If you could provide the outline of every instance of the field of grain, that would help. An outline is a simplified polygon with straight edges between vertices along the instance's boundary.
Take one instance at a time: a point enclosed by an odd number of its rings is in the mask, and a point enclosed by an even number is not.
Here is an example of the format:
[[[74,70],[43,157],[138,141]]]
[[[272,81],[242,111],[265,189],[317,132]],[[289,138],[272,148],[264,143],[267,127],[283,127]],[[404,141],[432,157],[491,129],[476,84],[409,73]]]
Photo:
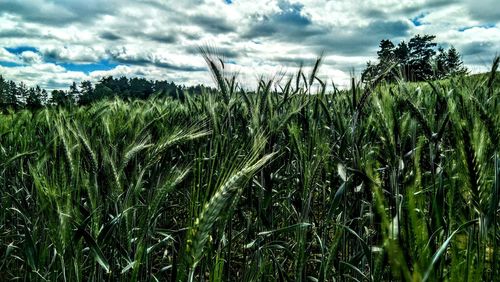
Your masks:
[[[0,115],[0,279],[5,281],[376,281],[492,281],[500,278],[500,154],[500,89],[497,75],[498,57],[489,74],[419,84],[402,82],[387,84],[376,81],[364,86],[354,83],[350,90],[322,91],[327,85],[316,77],[317,67],[310,73],[300,72],[278,86],[272,81],[260,81],[258,90],[243,92],[232,77],[225,76],[219,62],[206,57],[219,89],[198,95],[185,94],[182,99],[160,98],[130,102],[114,99],[80,107],[49,107],[36,111],[23,110]]]

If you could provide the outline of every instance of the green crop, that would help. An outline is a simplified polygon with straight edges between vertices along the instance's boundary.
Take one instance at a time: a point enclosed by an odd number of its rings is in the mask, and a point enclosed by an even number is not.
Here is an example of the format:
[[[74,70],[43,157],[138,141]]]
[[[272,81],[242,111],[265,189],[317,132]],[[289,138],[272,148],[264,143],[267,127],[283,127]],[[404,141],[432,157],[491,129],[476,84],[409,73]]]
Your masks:
[[[500,276],[500,143],[500,90],[497,75],[498,57],[488,75],[454,78],[428,83],[383,83],[380,78],[362,87],[353,81],[351,89],[327,91],[327,84],[316,76],[321,64],[320,58],[309,75],[302,70],[282,82],[260,80],[256,91],[245,91],[225,72],[223,63],[205,52],[205,58],[220,90],[196,95],[184,94],[185,99],[161,98],[129,102],[117,99],[74,108],[47,108],[34,112],[26,110],[0,115],[0,280],[6,281],[401,281],[498,281]]]

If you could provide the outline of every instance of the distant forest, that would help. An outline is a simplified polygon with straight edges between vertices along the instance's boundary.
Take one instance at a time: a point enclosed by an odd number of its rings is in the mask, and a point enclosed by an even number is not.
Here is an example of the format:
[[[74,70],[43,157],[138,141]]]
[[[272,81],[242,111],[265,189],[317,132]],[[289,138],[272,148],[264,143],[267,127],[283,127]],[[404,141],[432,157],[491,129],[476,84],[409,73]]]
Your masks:
[[[82,81],[79,85],[75,82],[70,86],[68,90],[54,90],[49,92],[39,87],[29,87],[23,82],[17,83],[13,81],[7,81],[0,74],[0,110],[5,113],[9,109],[18,110],[26,108],[29,109],[37,109],[48,105],[54,106],[86,105],[95,101],[117,97],[127,100],[142,99],[146,99],[154,95],[161,96],[170,96],[176,98],[183,98],[185,92],[193,94],[199,94],[211,88],[202,85],[190,86],[185,86],[177,85],[173,82],[163,81],[153,81],[142,78],[130,78],[125,77],[115,78],[111,76],[102,78],[99,82],[93,85],[91,81]]]
[[[93,85],[91,81],[82,81],[79,85],[75,82],[66,90],[54,90],[49,93],[38,86],[29,88],[22,82],[17,84],[12,81],[6,81],[0,74],[0,111],[5,112],[9,109],[17,110],[22,109],[37,109],[47,105],[54,106],[87,105],[95,101],[117,97],[127,100],[146,99],[154,95],[161,96],[170,96],[176,98],[183,98],[185,92],[193,94],[199,94],[211,88],[200,85],[186,87],[177,85],[173,82],[163,81],[153,81],[142,78],[130,78],[125,77],[115,78],[111,76],[105,77]],[[398,80],[415,81],[421,81],[441,79],[456,75],[466,74],[468,70],[464,67],[459,52],[452,46],[447,50],[441,47],[436,48],[437,44],[433,42],[436,36],[432,35],[416,35],[407,42],[402,41],[396,46],[393,42],[387,39],[381,40],[379,45],[380,49],[377,53],[377,62],[368,62],[366,68],[362,73],[361,80],[366,83],[380,78],[387,82],[394,82]]]

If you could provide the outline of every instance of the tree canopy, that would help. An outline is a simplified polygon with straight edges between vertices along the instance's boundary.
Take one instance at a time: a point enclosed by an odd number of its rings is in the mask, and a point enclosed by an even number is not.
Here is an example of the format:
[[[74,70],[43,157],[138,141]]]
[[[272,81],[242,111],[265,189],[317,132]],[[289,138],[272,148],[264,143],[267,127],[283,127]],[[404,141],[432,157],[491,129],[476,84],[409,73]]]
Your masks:
[[[163,81],[154,81],[143,78],[129,78],[125,77],[115,78],[111,76],[104,77],[94,85],[91,81],[81,81],[78,85],[75,81],[71,84],[68,90],[53,90],[49,93],[38,86],[32,87],[28,87],[23,82],[17,83],[13,81],[7,81],[0,74],[0,111],[6,112],[8,109],[17,110],[25,108],[35,110],[45,106],[58,106],[87,105],[95,101],[117,97],[127,100],[140,99],[146,99],[154,95],[184,99],[184,92],[195,94],[200,94],[204,89],[209,89],[203,85],[189,86],[189,87],[177,85],[173,82]]]
[[[445,78],[454,75],[467,73],[467,69],[463,65],[459,52],[452,46],[447,50],[440,46],[436,52],[437,45],[434,41],[436,36],[432,35],[416,35],[407,42],[402,41],[396,46],[391,40],[387,39],[381,40],[377,54],[377,63],[369,61],[365,69],[362,74],[362,81],[366,82],[370,81],[379,76],[383,75],[385,80],[391,82],[400,79],[411,81],[421,81]]]

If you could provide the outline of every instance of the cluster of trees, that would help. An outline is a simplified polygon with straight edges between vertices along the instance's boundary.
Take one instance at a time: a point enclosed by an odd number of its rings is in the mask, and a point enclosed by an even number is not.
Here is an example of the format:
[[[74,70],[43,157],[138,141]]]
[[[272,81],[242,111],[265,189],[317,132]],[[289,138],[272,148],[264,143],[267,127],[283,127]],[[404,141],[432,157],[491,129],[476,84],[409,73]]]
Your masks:
[[[114,78],[110,76],[101,79],[93,88],[90,81],[83,81],[80,86],[80,89],[77,88],[75,82],[70,88],[69,94],[80,96],[79,104],[88,104],[94,101],[118,96],[123,99],[147,99],[153,95],[164,96],[170,96],[176,98],[183,98],[184,92],[187,92],[193,94],[201,94],[206,87],[202,85],[190,86],[189,87],[177,85],[173,82],[163,81],[153,81],[142,78],[133,78],[129,79],[126,77]]]
[[[409,81],[421,81],[445,78],[454,75],[467,73],[467,69],[463,65],[460,54],[453,46],[446,50],[440,46],[436,51],[437,44],[433,42],[436,36],[432,35],[417,35],[410,39],[408,43],[401,41],[396,47],[391,40],[383,39],[379,45],[380,49],[377,53],[378,59],[377,63],[368,62],[366,68],[361,75],[364,82],[370,81],[383,74],[386,81],[394,81],[397,79],[403,79]]]
[[[126,77],[114,78],[110,76],[102,78],[94,87],[91,81],[82,81],[78,86],[75,81],[69,88],[69,90],[55,90],[48,92],[38,86],[29,88],[22,82],[17,84],[13,81],[7,81],[0,74],[0,110],[4,112],[8,109],[18,110],[23,108],[32,109],[37,109],[47,105],[65,106],[72,105],[86,105],[98,100],[116,97],[124,99],[146,99],[153,95],[164,96],[164,95],[182,99],[185,91],[194,94],[199,94],[207,88],[202,85],[190,86],[179,86],[172,82],[162,81],[153,81],[142,78],[132,78],[130,79]]]
[[[16,109],[23,108],[27,108],[34,109],[39,108],[46,104],[48,99],[48,95],[46,90],[42,89],[38,86],[29,88],[22,82],[18,84],[12,81],[6,81],[0,74],[0,108],[4,111],[9,108]]]

